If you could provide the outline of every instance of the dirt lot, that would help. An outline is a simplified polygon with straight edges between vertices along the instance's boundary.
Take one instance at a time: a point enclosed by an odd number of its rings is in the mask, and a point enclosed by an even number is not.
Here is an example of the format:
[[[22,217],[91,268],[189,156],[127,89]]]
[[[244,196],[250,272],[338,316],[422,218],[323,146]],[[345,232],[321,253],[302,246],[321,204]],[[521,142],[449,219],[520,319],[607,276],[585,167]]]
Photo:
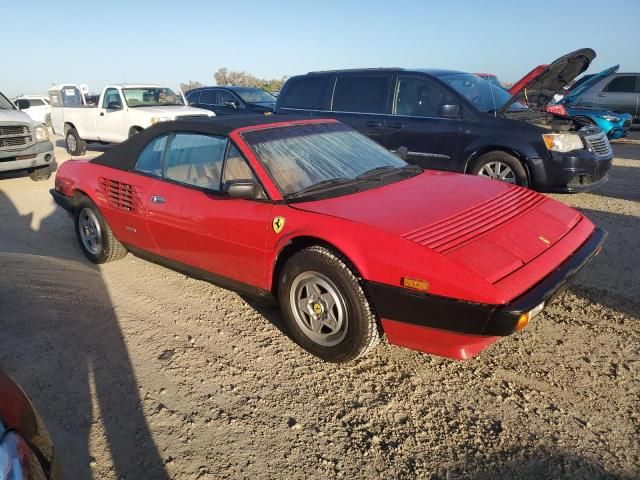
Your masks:
[[[308,355],[281,333],[278,311],[205,283],[133,257],[98,268],[86,261],[78,248],[70,219],[48,196],[54,180],[36,183],[25,177],[0,180],[0,364],[23,385],[48,425],[69,478],[183,479],[254,478],[536,478],[640,478],[640,141],[615,144],[616,158],[609,182],[592,193],[555,197],[577,208],[611,233],[606,248],[574,286],[523,332],[503,340],[468,362],[455,362],[383,344],[362,360],[345,367],[322,363]],[[68,158],[61,147],[56,149],[59,162]]]

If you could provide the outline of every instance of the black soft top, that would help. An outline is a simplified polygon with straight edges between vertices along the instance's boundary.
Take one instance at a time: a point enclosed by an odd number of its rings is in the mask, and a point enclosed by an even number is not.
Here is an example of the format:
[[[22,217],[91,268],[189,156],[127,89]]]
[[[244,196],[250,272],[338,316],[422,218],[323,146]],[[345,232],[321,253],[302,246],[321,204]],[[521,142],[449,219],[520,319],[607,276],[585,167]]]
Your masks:
[[[309,120],[309,117],[301,116],[241,115],[229,115],[231,116],[187,118],[158,123],[144,130],[122,143],[115,146],[89,162],[131,172],[134,168],[140,153],[153,138],[175,132],[190,132],[221,136],[227,136],[233,131],[240,128],[272,124],[293,122],[301,120]]]

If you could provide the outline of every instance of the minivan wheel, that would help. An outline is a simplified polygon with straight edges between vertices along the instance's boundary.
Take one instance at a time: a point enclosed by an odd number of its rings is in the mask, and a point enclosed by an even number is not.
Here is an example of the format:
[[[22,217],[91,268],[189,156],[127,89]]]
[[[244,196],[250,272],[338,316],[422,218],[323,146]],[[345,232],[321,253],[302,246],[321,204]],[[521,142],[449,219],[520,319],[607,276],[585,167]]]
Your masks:
[[[471,168],[470,173],[475,175],[482,176],[512,184],[516,184],[523,187],[528,187],[529,182],[525,168],[519,160],[513,156],[501,151],[495,151],[483,155],[476,160]]]

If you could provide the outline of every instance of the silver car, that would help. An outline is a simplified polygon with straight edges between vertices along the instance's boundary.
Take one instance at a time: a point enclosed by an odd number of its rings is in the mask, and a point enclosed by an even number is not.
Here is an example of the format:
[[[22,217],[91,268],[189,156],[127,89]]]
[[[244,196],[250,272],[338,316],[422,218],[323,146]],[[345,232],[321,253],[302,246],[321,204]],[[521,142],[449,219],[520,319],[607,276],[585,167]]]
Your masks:
[[[607,109],[632,114],[634,123],[640,123],[640,73],[617,73],[614,75],[608,76],[590,87],[580,96],[579,103],[594,103]],[[580,82],[576,82],[570,91],[579,87]]]

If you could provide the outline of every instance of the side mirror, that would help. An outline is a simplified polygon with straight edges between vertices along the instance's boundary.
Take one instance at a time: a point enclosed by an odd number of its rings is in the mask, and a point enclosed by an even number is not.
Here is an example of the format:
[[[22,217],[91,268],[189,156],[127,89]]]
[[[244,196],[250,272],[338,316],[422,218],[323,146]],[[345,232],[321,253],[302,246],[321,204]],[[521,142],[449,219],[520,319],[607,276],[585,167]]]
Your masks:
[[[229,101],[225,102],[225,105],[233,108],[236,109],[238,108],[238,106],[234,100]]]
[[[230,198],[249,199],[256,199],[263,198],[262,188],[254,181],[249,179],[244,180],[229,180],[224,183],[222,189]]]
[[[404,146],[401,146],[396,149],[395,154],[400,158],[405,161],[407,160],[408,156],[408,148]]]
[[[120,102],[116,101],[112,101],[108,103],[107,108],[109,110],[118,110],[122,109],[122,106]]]
[[[460,109],[459,105],[451,104],[444,104],[439,107],[439,116],[447,118],[453,118],[457,119],[460,115]]]
[[[16,107],[20,110],[22,110],[30,108],[30,104],[29,100],[24,99],[20,99],[15,102],[16,103]]]

